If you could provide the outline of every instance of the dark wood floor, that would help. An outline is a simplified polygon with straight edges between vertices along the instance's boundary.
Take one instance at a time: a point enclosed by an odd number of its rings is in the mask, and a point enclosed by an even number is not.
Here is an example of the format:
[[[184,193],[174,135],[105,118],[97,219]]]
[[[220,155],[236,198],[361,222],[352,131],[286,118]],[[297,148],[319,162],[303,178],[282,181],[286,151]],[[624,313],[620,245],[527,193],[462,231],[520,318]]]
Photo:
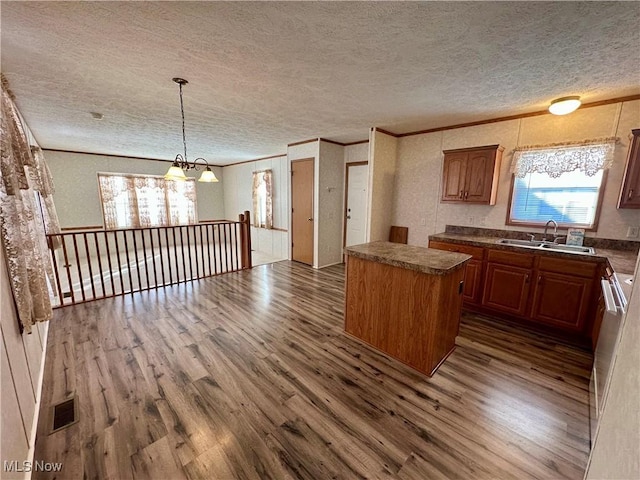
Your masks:
[[[56,310],[50,329],[36,459],[65,462],[61,474],[34,474],[34,478],[180,479],[389,478],[402,479],[475,478],[582,478],[589,450],[588,393],[590,354],[552,339],[475,315],[464,315],[457,349],[430,379],[343,334],[344,269],[341,265],[317,271],[295,263],[282,262],[196,282]],[[48,436],[50,405],[74,395],[78,398],[79,422]]]

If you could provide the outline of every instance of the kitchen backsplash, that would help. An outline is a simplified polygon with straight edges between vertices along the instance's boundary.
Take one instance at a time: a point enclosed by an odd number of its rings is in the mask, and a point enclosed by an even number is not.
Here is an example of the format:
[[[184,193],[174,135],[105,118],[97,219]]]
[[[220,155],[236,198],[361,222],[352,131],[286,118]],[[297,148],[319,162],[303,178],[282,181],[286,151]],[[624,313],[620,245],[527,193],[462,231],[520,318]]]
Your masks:
[[[510,230],[506,230],[482,228],[462,226],[450,225],[446,225],[445,233],[503,238],[518,239],[528,239],[532,232],[522,232]],[[638,252],[640,249],[640,241],[623,240],[600,238],[584,237],[584,245],[596,248],[607,249],[633,251]],[[537,233],[536,236],[541,238],[541,234]]]

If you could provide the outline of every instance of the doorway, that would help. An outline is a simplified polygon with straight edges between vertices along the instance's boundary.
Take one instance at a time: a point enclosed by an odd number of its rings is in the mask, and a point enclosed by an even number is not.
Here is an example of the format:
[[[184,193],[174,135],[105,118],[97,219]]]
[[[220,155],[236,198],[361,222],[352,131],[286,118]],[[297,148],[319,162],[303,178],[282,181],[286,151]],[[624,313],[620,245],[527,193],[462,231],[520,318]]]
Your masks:
[[[344,246],[348,246],[366,243],[366,218],[368,195],[368,162],[354,162],[346,165],[346,193],[344,227],[345,236],[344,241]]]
[[[314,204],[314,158],[291,161],[291,226],[292,260],[313,266],[314,256],[314,220],[313,216]]]

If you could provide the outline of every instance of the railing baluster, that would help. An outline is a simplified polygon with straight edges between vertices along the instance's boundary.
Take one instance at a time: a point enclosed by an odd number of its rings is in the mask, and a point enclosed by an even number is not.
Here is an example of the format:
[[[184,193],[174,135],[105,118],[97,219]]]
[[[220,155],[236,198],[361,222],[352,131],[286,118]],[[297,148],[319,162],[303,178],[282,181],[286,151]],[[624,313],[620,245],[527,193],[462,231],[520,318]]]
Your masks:
[[[112,295],[116,295],[115,291],[114,274],[112,266],[111,254],[110,251],[108,235],[109,232],[103,230],[104,239],[106,248],[109,271],[110,282],[112,290]],[[106,296],[106,291],[105,294]]]
[[[186,244],[188,252],[189,267],[189,271],[190,279],[194,279],[193,278],[192,255],[191,254],[190,230],[190,229],[189,225],[185,227],[186,233]],[[183,244],[183,253],[184,251],[184,242]],[[185,275],[185,281],[186,279],[186,273]],[[182,239],[182,234],[181,237]]]
[[[138,287],[137,289],[132,289],[132,293],[134,291],[140,291],[142,288],[141,276],[140,271],[140,264],[138,256],[138,250],[137,245],[136,234],[137,230],[131,230],[133,239],[134,255],[136,270],[137,273]]]
[[[180,272],[179,268],[178,255],[177,244],[175,226],[172,226],[173,243],[174,251],[175,262],[176,278],[176,283],[180,283]]]
[[[129,291],[126,293],[131,293],[134,291],[133,284],[133,279],[131,271],[131,264],[129,252],[129,247],[128,243],[127,234],[128,230],[122,230],[124,238],[125,248],[125,256],[127,264],[128,275],[129,279]]]
[[[118,238],[118,231],[113,231],[116,249],[116,255],[118,267],[119,276],[120,280],[120,285],[121,289],[120,294],[124,294],[125,292],[123,270],[122,272],[121,257],[120,250]]]
[[[100,274],[100,279],[102,291],[102,297],[106,296],[104,278],[103,268],[102,267],[101,254],[98,241],[98,237],[97,232],[93,232],[94,242],[96,250],[96,254],[98,262],[98,266]]]
[[[67,279],[68,283],[67,287],[71,295],[72,303],[75,303],[75,293],[73,288],[71,272],[70,270],[71,268],[67,251],[66,240],[67,235],[61,235],[65,266],[64,267],[67,272]]]
[[[144,234],[146,229],[142,229],[140,230],[142,243],[143,250],[143,254],[145,270],[145,276],[147,284],[146,284],[148,289],[150,287],[149,276],[149,268],[146,251],[146,247],[145,236]]]
[[[197,232],[197,225],[193,225],[194,251],[195,260],[196,272],[196,279],[200,278],[198,257],[198,253]],[[190,228],[192,227],[188,227],[186,228]]]
[[[238,252],[238,246],[237,241],[238,237],[237,232],[237,224],[230,224],[231,232],[232,232],[233,244],[234,271],[235,271],[239,270],[238,265],[239,265]]]
[[[220,242],[223,247],[223,252],[221,249],[221,271],[228,272],[228,266],[227,257],[228,251],[226,239],[226,223],[221,223],[221,237]],[[222,253],[224,253],[224,262],[223,257]]]
[[[83,301],[86,301],[86,296],[84,290],[84,283],[82,277],[80,262],[79,258],[76,234],[72,234],[74,249],[75,257],[77,268],[79,283]]]
[[[47,235],[48,244],[52,260],[54,274],[55,276],[55,281],[57,285],[57,289],[60,303],[60,305],[64,305],[64,298],[62,292],[60,281],[55,249],[54,246],[56,242],[54,240],[51,235]]]
[[[158,235],[158,250],[160,250],[160,253],[158,253],[158,257],[160,257],[160,272],[162,275],[162,285],[166,285],[167,283],[164,276],[164,261],[162,257],[162,238],[160,235],[160,228],[156,228],[156,232]],[[166,248],[169,248],[168,244]],[[155,261],[154,264],[155,266]]]
[[[221,274],[223,269],[222,252],[222,236],[220,230],[221,224],[216,224],[215,226],[217,231],[218,239],[217,237],[218,255],[218,260],[216,263],[216,273],[218,273],[218,261],[219,263],[219,271]]]
[[[91,256],[89,250],[87,236],[86,232],[83,235],[87,262],[89,273],[92,296],[95,300],[96,296],[94,281],[93,276],[93,270],[91,262]],[[84,290],[84,285],[83,288]]]
[[[200,239],[201,259],[202,277],[206,277],[205,258],[205,247],[203,235],[203,226],[201,225],[197,225],[200,235]]]
[[[206,224],[205,225],[205,231],[207,243],[207,256],[209,271],[209,276],[213,275],[213,273],[211,265],[211,250],[210,229],[210,225]]]
[[[157,269],[155,258],[155,254],[153,238],[153,228],[150,228],[149,231],[151,254],[152,258],[151,259],[153,266],[154,282],[154,286],[157,287],[158,286]]]

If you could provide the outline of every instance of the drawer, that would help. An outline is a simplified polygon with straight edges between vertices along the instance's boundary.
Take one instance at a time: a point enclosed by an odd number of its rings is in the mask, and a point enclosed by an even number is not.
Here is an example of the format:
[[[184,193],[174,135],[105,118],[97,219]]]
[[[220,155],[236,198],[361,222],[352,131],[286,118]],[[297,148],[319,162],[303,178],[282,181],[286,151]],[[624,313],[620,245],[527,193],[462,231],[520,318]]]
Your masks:
[[[538,269],[546,271],[578,276],[589,278],[593,278],[599,268],[599,264],[594,262],[573,260],[548,257],[544,256],[539,257]]]
[[[533,268],[534,256],[531,254],[526,254],[506,251],[489,249],[487,255],[487,260],[490,262],[497,263],[525,268]]]
[[[484,249],[481,247],[479,247],[437,241],[429,241],[429,248],[437,249],[442,250],[471,255],[474,259],[478,260],[482,260],[484,255]]]

